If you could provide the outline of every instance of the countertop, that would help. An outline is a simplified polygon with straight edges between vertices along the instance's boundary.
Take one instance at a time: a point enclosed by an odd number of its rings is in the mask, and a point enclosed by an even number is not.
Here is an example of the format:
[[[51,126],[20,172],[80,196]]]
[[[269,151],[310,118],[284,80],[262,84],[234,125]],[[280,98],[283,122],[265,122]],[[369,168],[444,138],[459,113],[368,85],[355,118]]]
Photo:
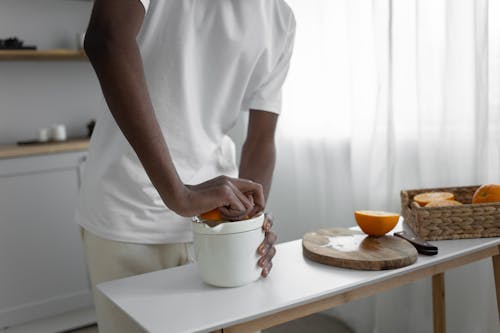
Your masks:
[[[72,151],[80,151],[87,150],[89,143],[89,139],[85,138],[81,138],[79,139],[70,139],[66,141],[62,142],[53,142],[36,144],[24,145],[17,145],[13,144],[7,145],[0,145],[0,159],[24,157],[28,156],[49,154],[56,153],[60,153]]]
[[[99,284],[97,288],[134,320],[149,332],[169,332],[173,333],[200,332],[208,332],[224,327],[228,327],[282,311],[304,304],[364,287],[368,288],[375,283],[393,279],[404,279],[407,274],[425,269],[431,270],[438,264],[492,247],[500,245],[500,238],[491,238],[436,241],[432,243],[439,247],[439,254],[435,256],[427,256],[419,255],[416,263],[399,269],[380,271],[361,271],[328,266],[307,260],[302,254],[302,241],[298,240],[277,245],[277,252],[272,273],[269,277],[238,288],[218,288],[205,285],[199,277],[196,263]]]

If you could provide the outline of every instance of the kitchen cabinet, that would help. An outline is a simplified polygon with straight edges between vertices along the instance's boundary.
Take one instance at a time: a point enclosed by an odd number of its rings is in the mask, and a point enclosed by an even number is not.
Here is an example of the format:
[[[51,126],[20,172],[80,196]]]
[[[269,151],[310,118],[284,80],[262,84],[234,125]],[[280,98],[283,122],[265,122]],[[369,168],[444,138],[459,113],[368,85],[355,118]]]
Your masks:
[[[59,153],[0,159],[0,329],[81,309],[92,307],[91,289],[88,280],[79,228],[73,218],[79,190],[81,173],[85,162],[86,150]]]

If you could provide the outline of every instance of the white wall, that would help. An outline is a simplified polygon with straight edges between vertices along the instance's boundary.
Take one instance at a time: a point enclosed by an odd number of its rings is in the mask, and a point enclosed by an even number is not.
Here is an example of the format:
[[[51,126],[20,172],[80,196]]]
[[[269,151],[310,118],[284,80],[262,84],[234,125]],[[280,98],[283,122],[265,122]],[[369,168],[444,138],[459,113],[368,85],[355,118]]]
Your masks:
[[[99,86],[89,62],[64,62],[58,61],[50,62],[0,61],[0,143],[11,143],[36,137],[38,127],[47,127],[55,123],[67,124],[69,136],[81,136],[86,134],[86,122],[95,117],[99,109]],[[91,2],[63,0],[0,0],[0,39],[16,36],[27,44],[35,44],[40,49],[63,48],[76,48],[76,34],[85,30],[91,10]]]

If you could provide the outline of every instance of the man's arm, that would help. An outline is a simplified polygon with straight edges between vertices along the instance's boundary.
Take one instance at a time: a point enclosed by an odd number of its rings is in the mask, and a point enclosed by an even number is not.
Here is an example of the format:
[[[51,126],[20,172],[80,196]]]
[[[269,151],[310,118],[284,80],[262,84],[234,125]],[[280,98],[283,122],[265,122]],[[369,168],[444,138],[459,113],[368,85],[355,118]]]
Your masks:
[[[149,177],[168,207],[182,216],[193,216],[220,206],[224,216],[239,216],[250,209],[253,205],[243,193],[251,192],[261,210],[265,204],[260,185],[250,181],[220,177],[199,185],[184,185],[180,179],[173,164],[170,154],[154,112],[147,88],[142,61],[136,39],[144,18],[144,9],[138,0],[96,0],[94,6],[86,35],[84,47],[98,77],[106,101],[113,116],[121,130],[137,154]]]
[[[266,200],[270,190],[275,163],[276,156],[275,139],[274,141],[276,127],[278,118],[278,115],[270,112],[255,110],[251,110],[250,113],[246,140],[243,145],[239,171],[239,177],[251,180],[262,185]]]
[[[277,114],[265,111],[251,110],[250,114],[246,140],[243,146],[240,164],[239,177],[249,179],[262,185],[266,201],[269,194],[276,159],[275,136],[275,132],[278,118]],[[272,259],[276,252],[274,245],[277,239],[276,234],[270,231],[273,223],[272,217],[266,214],[266,219],[262,229],[265,231],[265,238],[258,248],[258,252],[261,256],[257,264],[262,268],[262,276],[267,277],[272,267]]]

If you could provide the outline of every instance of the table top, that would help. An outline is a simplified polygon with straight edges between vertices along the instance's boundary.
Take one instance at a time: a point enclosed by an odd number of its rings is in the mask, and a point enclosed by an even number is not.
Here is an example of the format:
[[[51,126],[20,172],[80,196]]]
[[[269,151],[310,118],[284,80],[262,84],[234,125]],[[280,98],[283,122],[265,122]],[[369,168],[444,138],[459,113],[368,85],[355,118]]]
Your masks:
[[[434,241],[433,244],[439,247],[439,254],[435,256],[427,256],[419,255],[416,263],[399,269],[380,271],[362,271],[333,267],[313,262],[303,257],[301,239],[277,245],[277,253],[273,261],[273,270],[269,277],[245,286],[234,288],[218,288],[204,284],[199,277],[196,264],[192,264],[108,282],[97,285],[100,290],[133,319],[149,332],[165,332],[167,327],[169,332],[207,332],[241,323],[290,308],[331,296],[437,264],[491,247],[500,245],[500,237],[492,238]],[[401,224],[395,230],[401,230]]]

